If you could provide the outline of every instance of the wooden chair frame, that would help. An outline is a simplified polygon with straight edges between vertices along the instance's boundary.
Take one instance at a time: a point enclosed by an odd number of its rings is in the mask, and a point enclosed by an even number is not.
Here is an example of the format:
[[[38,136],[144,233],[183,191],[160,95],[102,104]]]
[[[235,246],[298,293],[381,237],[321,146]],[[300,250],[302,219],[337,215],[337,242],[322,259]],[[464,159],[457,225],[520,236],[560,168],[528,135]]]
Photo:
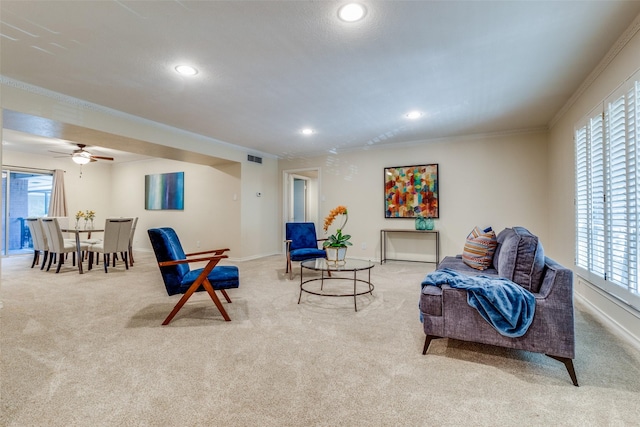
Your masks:
[[[229,257],[222,254],[230,249],[226,248],[185,254],[186,257],[203,255],[213,253],[214,255],[210,257],[202,257],[190,259],[186,259],[166,261],[158,263],[159,267],[198,262],[208,262],[200,274],[187,290],[161,325],[168,325],[173,318],[197,289],[202,285],[222,315],[225,321],[231,320],[207,277],[220,260]],[[220,291],[228,303],[232,302],[228,295],[224,289],[220,289]]]

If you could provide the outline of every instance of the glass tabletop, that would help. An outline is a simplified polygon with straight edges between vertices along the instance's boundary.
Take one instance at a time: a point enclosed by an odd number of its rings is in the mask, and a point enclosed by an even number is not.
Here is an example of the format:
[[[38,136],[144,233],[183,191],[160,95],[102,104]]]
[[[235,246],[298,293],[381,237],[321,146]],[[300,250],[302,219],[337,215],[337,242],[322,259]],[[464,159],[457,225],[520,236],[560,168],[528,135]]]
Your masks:
[[[328,261],[322,257],[301,262],[301,266],[305,268],[321,271],[351,271],[371,269],[374,264],[370,261],[351,259],[346,259],[343,261],[338,262]]]
[[[86,232],[90,233],[93,232],[104,232],[104,229],[96,228],[86,228],[88,229],[82,228],[77,228],[79,229],[73,228],[61,228],[61,232],[66,233],[77,233]]]

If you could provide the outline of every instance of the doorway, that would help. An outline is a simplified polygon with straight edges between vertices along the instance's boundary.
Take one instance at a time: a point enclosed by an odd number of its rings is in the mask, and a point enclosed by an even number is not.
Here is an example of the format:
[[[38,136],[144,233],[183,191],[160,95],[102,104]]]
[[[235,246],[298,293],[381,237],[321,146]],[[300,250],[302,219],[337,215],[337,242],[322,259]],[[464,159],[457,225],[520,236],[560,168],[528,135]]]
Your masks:
[[[303,170],[296,170],[284,171],[284,193],[283,202],[284,222],[314,222],[317,226],[318,218],[319,196],[319,169],[305,169]]]
[[[47,173],[26,171],[3,168],[2,173],[2,237],[1,252],[3,256],[16,254],[29,253],[33,250],[32,238],[25,220],[28,217],[41,217],[47,215],[52,188],[53,174]]]

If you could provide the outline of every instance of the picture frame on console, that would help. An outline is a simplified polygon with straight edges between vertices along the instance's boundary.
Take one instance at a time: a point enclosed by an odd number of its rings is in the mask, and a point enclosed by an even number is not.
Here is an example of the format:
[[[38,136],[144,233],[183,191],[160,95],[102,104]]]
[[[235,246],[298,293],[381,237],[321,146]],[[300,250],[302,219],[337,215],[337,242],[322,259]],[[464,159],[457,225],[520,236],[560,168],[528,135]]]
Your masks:
[[[424,217],[439,218],[439,164],[425,164],[421,165],[405,166],[384,167],[385,218],[409,218]]]

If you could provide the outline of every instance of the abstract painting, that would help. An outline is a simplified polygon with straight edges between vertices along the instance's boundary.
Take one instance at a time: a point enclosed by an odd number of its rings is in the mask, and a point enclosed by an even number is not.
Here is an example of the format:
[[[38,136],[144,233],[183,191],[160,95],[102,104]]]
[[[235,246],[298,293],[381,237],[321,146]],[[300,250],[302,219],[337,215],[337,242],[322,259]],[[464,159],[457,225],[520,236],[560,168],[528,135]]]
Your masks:
[[[421,216],[426,217],[439,218],[439,195],[438,164],[426,164],[426,165],[390,167],[384,169],[385,199],[385,218],[408,218]]]
[[[145,209],[150,210],[184,210],[184,172],[176,172],[172,173],[154,174],[145,176]]]

